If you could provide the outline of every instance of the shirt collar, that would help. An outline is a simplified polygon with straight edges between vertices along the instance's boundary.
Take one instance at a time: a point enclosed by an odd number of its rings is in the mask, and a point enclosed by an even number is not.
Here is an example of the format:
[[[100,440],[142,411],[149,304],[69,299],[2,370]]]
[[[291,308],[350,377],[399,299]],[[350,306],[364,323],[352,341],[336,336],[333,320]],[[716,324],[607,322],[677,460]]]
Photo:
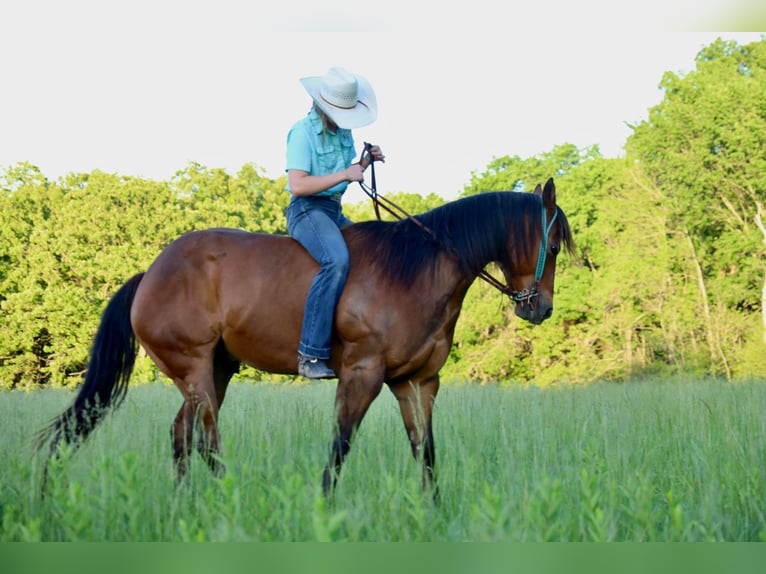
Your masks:
[[[312,128],[317,135],[321,135],[323,131],[324,127],[322,119],[316,109],[312,107],[308,115]],[[347,132],[349,133],[352,131],[342,128],[338,127],[334,133],[339,136]],[[333,132],[329,132],[327,133],[333,134]]]
[[[311,123],[313,131],[317,134],[321,134],[323,130],[323,123],[321,118],[317,112],[313,107],[308,114],[308,118]]]

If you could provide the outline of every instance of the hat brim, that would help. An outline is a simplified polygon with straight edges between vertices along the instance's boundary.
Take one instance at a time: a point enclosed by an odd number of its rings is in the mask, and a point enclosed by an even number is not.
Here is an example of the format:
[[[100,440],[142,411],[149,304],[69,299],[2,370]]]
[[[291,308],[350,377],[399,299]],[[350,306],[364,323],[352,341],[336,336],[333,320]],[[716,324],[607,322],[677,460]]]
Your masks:
[[[357,81],[357,104],[352,108],[342,108],[334,106],[322,98],[320,89],[323,77],[306,77],[299,80],[319,108],[339,127],[343,129],[354,129],[363,127],[372,123],[377,117],[377,104],[376,97],[369,82],[361,76],[354,74]]]

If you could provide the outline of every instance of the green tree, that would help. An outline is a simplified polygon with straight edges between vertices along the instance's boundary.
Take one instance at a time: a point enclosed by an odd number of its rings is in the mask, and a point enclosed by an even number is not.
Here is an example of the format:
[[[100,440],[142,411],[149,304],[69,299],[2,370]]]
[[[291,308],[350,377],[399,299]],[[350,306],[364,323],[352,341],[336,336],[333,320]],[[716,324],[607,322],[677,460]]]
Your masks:
[[[253,164],[246,164],[239,172],[233,186],[235,195],[241,198],[248,206],[247,215],[241,227],[245,229],[262,233],[279,234],[287,234],[285,211],[290,201],[290,193],[286,190],[287,178],[283,176],[276,180],[272,180],[262,175],[258,167]]]
[[[270,233],[285,231],[284,210],[289,198],[282,181],[263,177],[255,166],[246,164],[235,178],[223,171],[191,163],[168,183],[103,173],[97,170],[87,174],[70,174],[51,183],[33,165],[21,164],[5,171],[0,188],[2,215],[0,222],[0,318],[3,327],[0,342],[0,387],[78,382],[87,362],[89,345],[104,306],[115,290],[134,274],[146,269],[168,243],[189,230],[218,226],[235,227]]]
[[[9,370],[12,384],[27,382],[64,384],[69,377],[79,376],[85,367],[92,334],[105,301],[130,276],[149,265],[158,251],[180,232],[179,209],[166,184],[102,173],[95,170],[92,174],[72,174],[54,184],[34,179],[18,187],[9,194],[12,202],[34,202],[33,214],[43,214],[34,217],[23,257],[6,279],[2,289],[9,294],[3,304],[3,319],[6,329],[2,344],[7,347],[3,368]]]
[[[583,163],[589,160],[601,157],[598,146],[592,146],[585,148],[579,148],[572,144],[563,144],[554,147],[552,151],[534,157],[522,159],[518,156],[505,156],[492,160],[481,174],[472,173],[471,181],[465,185],[461,195],[466,196],[488,191],[507,191],[528,192],[533,191],[537,184],[542,184],[550,177],[557,179],[562,178]]]
[[[647,121],[637,125],[627,144],[628,153],[640,162],[652,185],[661,191],[670,210],[669,232],[677,234],[684,249],[678,263],[681,268],[688,262],[696,289],[697,312],[704,322],[704,335],[711,368],[730,377],[735,369],[732,351],[741,346],[752,330],[753,321],[759,321],[760,303],[759,291],[763,285],[766,254],[756,220],[758,205],[766,201],[766,40],[740,47],[737,43],[718,40],[698,53],[696,70],[682,77],[670,72],[661,80],[665,95],[662,102],[651,110]]]
[[[286,224],[284,212],[289,202],[289,193],[285,190],[286,176],[276,180],[272,180],[262,175],[255,164],[245,164],[234,178],[221,168],[208,168],[197,163],[191,163],[184,169],[177,172],[170,182],[193,230],[211,227],[226,227],[266,233],[286,233]]]
[[[45,286],[43,278],[38,276],[31,247],[35,240],[36,231],[51,215],[49,195],[57,193],[37,167],[24,163],[5,170],[0,191],[0,288],[0,318],[2,327],[0,341],[0,388],[11,387],[21,383],[23,377],[30,375],[32,383],[44,383],[47,377],[42,370],[46,367],[49,354],[44,348],[50,338],[45,324],[40,324],[32,311],[40,300]]]

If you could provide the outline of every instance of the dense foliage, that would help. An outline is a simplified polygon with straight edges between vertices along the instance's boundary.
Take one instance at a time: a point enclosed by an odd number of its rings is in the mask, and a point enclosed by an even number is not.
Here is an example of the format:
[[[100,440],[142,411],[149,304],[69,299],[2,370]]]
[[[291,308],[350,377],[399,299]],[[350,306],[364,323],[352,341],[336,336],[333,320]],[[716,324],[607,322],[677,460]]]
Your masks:
[[[578,247],[578,257],[559,260],[555,313],[542,327],[533,327],[514,318],[510,305],[487,286],[477,283],[468,294],[445,375],[476,380],[583,382],[656,373],[684,372],[737,377],[766,373],[762,292],[766,265],[766,232],[756,224],[759,207],[766,202],[766,40],[744,46],[718,41],[699,52],[696,69],[683,77],[669,72],[661,81],[665,96],[626,142],[626,158],[604,159],[596,147],[581,148],[565,143],[538,157],[503,156],[492,160],[482,173],[474,173],[463,195],[490,190],[528,191],[552,175],[556,178],[559,202],[569,217]],[[193,163],[166,183],[105,173],[72,174],[53,182],[31,164],[8,166],[0,180],[0,388],[75,384],[86,367],[89,344],[108,297],[131,275],[146,268],[166,244],[185,231],[217,225],[271,233],[285,233],[284,209],[289,199],[284,179],[266,179],[254,165],[245,165],[236,176]],[[410,212],[418,213],[442,203],[443,198],[402,193],[390,197]],[[367,204],[348,209],[355,220],[374,216]],[[140,366],[146,376],[152,371],[146,360]]]

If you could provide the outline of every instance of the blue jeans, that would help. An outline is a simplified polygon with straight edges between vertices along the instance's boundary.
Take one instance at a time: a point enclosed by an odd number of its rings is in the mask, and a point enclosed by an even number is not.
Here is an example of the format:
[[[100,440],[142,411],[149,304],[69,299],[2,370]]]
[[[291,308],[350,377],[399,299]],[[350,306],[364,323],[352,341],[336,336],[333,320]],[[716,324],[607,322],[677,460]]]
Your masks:
[[[349,253],[339,228],[352,222],[343,215],[339,196],[335,198],[314,196],[302,197],[293,196],[286,212],[288,233],[299,242],[321,266],[311,285],[305,306],[300,345],[298,350],[301,354],[327,360],[330,356],[330,345],[336,305],[342,293],[349,272]]]

